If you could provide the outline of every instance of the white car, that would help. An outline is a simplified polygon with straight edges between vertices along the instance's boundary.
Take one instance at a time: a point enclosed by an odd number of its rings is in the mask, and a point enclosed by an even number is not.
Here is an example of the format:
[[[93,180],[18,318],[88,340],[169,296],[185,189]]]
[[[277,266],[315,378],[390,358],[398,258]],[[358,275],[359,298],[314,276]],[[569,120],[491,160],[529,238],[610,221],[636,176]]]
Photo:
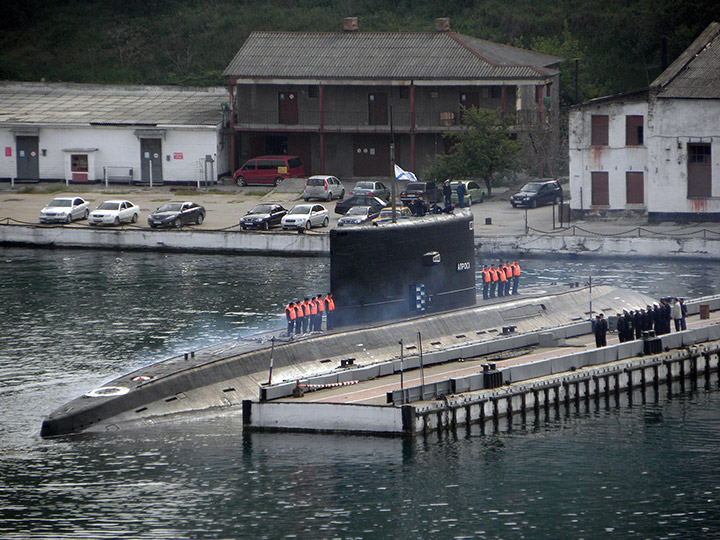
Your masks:
[[[295,206],[282,218],[281,225],[283,230],[292,229],[310,229],[314,226],[325,227],[329,224],[329,218],[328,211],[321,204],[300,204]]]
[[[59,197],[54,199],[45,207],[40,211],[39,218],[40,223],[48,223],[55,222],[70,223],[75,220],[84,219],[88,217],[90,210],[90,203],[79,197]]]
[[[343,199],[345,195],[345,189],[342,183],[335,176],[319,175],[308,178],[305,185],[302,198],[306,201],[313,198],[329,201],[335,198]]]
[[[89,225],[118,225],[123,222],[132,223],[137,223],[140,210],[138,206],[127,200],[109,200],[100,204],[97,209],[89,214]]]

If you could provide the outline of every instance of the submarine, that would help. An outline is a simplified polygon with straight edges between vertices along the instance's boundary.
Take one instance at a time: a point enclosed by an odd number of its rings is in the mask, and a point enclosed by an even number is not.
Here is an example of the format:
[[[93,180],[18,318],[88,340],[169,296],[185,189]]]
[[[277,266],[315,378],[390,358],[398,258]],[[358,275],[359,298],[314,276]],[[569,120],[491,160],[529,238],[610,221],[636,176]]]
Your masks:
[[[421,335],[426,345],[408,345],[406,355],[422,355],[424,347],[432,351],[451,350],[460,344],[493,339],[502,331],[530,332],[567,325],[588,319],[588,300],[609,313],[646,306],[648,296],[607,286],[595,286],[590,290],[579,286],[524,290],[521,294],[476,302],[473,214],[461,210],[449,215],[436,215],[376,226],[336,229],[330,230],[330,288],[336,304],[333,330],[303,336],[287,335],[285,328],[227,341],[168,358],[123,375],[87,392],[54,410],[42,423],[41,437],[53,437],[85,432],[108,432],[195,416],[240,411],[244,400],[268,400],[290,395],[294,386],[307,381],[350,381],[368,365],[390,365],[398,356],[398,343]]]

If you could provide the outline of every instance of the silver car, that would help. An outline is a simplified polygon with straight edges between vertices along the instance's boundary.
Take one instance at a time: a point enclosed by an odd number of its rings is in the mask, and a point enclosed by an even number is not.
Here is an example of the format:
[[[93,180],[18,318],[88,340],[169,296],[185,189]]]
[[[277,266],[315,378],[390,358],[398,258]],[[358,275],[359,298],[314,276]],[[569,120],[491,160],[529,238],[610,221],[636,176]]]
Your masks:
[[[39,218],[39,223],[48,223],[55,222],[70,223],[75,220],[86,219],[89,214],[90,203],[79,197],[59,197],[54,199],[45,207],[40,211]]]
[[[303,193],[303,199],[307,201],[312,198],[329,201],[334,198],[343,199],[345,195],[345,189],[342,183],[334,176],[319,175],[313,176],[307,179]]]
[[[349,196],[360,195],[369,195],[378,197],[386,201],[390,201],[390,191],[382,182],[374,181],[361,181],[356,183],[354,187],[349,192]]]
[[[294,207],[282,218],[281,225],[283,230],[292,229],[310,229],[315,226],[322,227],[326,227],[329,222],[329,217],[328,212],[321,204],[301,204]]]
[[[123,222],[133,223],[137,223],[140,210],[138,206],[129,201],[123,200],[109,200],[100,204],[97,209],[92,212],[89,217],[89,225],[118,225]]]

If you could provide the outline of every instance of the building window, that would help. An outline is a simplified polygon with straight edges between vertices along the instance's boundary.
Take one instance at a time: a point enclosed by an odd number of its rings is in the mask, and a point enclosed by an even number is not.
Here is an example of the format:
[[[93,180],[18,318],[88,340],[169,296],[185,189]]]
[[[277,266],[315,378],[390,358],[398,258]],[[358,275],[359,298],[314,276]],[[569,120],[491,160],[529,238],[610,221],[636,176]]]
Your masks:
[[[609,117],[606,115],[592,115],[591,142],[591,146],[607,146],[609,141],[608,131],[609,133]]]
[[[410,95],[410,88],[407,86],[400,86],[399,89],[399,95],[400,99],[409,99]]]
[[[316,85],[312,85],[308,86],[308,98],[310,98],[314,99],[318,98],[318,86]]]
[[[626,118],[626,146],[641,146],[644,144],[643,131],[643,116],[628,115]]]
[[[609,189],[608,172],[591,172],[591,206],[609,206]]]
[[[688,151],[688,198],[700,197],[703,198],[712,196],[711,157],[711,147],[710,143],[690,143],[687,145]]]
[[[71,172],[88,172],[88,154],[71,154]]]
[[[637,204],[641,205],[644,204],[644,172],[626,172],[626,204]]]

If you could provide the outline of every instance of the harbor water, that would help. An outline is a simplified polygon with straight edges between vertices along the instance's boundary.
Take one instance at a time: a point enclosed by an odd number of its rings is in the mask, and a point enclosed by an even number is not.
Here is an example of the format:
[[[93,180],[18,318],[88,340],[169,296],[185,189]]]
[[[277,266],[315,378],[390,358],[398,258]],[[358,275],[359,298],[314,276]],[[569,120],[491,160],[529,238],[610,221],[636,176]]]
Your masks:
[[[55,408],[117,376],[173,354],[283,326],[283,306],[289,301],[328,291],[330,259],[5,248],[0,251],[0,310],[3,322],[0,355],[0,539],[159,538],[208,539],[482,539],[711,538],[720,536],[720,391],[716,386],[692,388],[619,408],[610,402],[590,412],[563,414],[500,434],[482,434],[479,429],[410,439],[326,435],[242,433],[240,415],[232,411],[218,417],[185,419],[131,430],[44,440],[39,437],[40,422]],[[720,264],[706,261],[549,257],[521,259],[523,286],[571,282],[620,285],[660,296],[696,297],[720,292]],[[478,265],[498,261],[477,259]]]

